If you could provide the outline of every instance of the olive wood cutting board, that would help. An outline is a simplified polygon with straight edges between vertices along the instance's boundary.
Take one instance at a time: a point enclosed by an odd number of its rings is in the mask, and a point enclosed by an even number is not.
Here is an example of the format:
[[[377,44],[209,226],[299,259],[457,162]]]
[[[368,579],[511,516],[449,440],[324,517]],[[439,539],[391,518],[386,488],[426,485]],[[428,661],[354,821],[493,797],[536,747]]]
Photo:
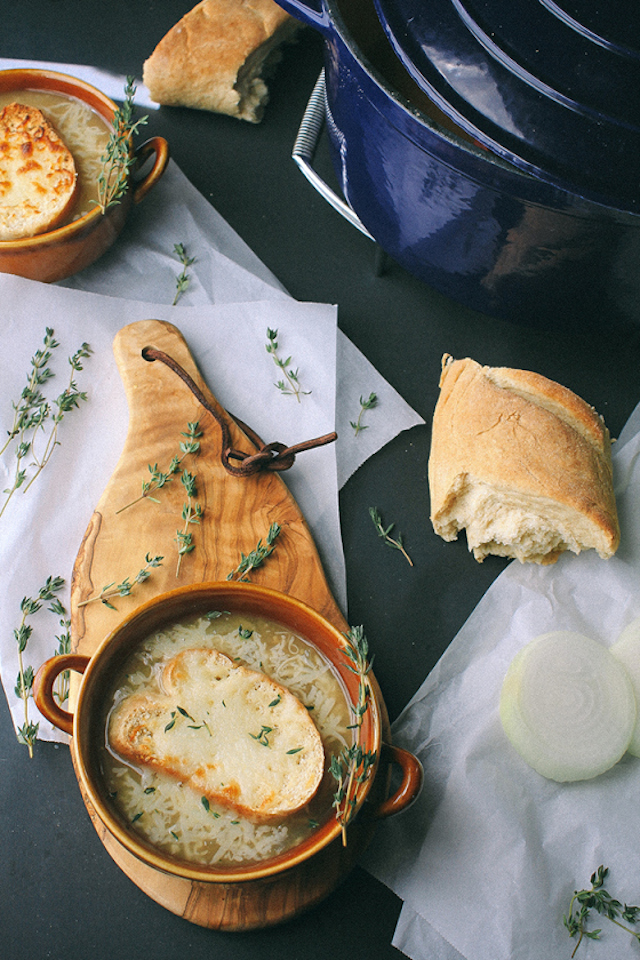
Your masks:
[[[329,589],[315,543],[303,515],[281,476],[268,470],[240,478],[229,473],[221,463],[221,431],[219,425],[178,376],[162,362],[144,360],[142,349],[151,346],[163,351],[184,368],[228,425],[233,447],[252,454],[258,449],[215,399],[202,378],[179,330],[167,322],[147,319],[122,328],[114,339],[114,355],[125,389],[129,410],[129,427],[122,454],[92,516],[74,566],[71,591],[72,639],[74,652],[91,655],[124,615],[154,596],[186,584],[226,579],[244,554],[250,553],[260,539],[264,543],[272,522],[283,526],[272,555],[251,574],[251,581],[283,591],[309,604],[342,630],[346,623]],[[196,548],[182,558],[178,577],[176,532],[183,527],[182,510],[186,497],[179,473],[159,491],[137,503],[118,512],[141,494],[142,482],[150,479],[150,464],[165,472],[174,455],[180,455],[179,445],[189,424],[197,421],[202,432],[200,453],[186,458],[180,466],[197,475],[197,500],[204,510],[200,524],[190,526]],[[114,610],[100,602],[81,603],[99,594],[105,585],[133,579],[145,565],[145,555],[164,557],[145,582],[134,585],[131,595],[112,599]]]
[[[348,626],[329,588],[313,538],[297,504],[279,473],[265,471],[240,478],[229,473],[221,462],[222,438],[219,424],[178,376],[162,362],[144,360],[143,348],[154,347],[169,355],[190,375],[213,408],[227,421],[233,447],[250,454],[258,448],[218,403],[202,377],[179,330],[168,322],[147,319],[122,328],[114,340],[114,355],[123,382],[129,409],[129,426],[122,454],[91,518],[74,565],[71,590],[71,635],[73,652],[90,656],[123,618],[143,602],[184,584],[226,579],[244,554],[250,553],[275,521],[283,526],[273,554],[250,575],[252,581],[289,594],[313,607],[342,631]],[[331,847],[293,871],[249,884],[198,883],[164,874],[137,860],[106,831],[85,795],[84,800],[102,842],[121,869],[153,900],[192,922],[217,929],[236,930],[258,928],[292,917],[326,896],[347,871],[370,838],[371,828],[353,824],[348,847]],[[191,527],[196,548],[182,559],[178,577],[176,531],[182,527],[182,506],[186,498],[179,474],[157,494],[157,503],[147,498],[121,511],[141,493],[142,481],[150,479],[149,464],[166,471],[189,424],[198,421],[202,433],[200,454],[188,457],[182,465],[197,476],[197,500],[204,510],[200,525]],[[130,595],[112,598],[113,609],[98,600],[85,604],[106,586],[133,579],[145,565],[145,555],[164,557],[144,582],[134,584]],[[80,678],[72,673],[70,703],[73,710]]]

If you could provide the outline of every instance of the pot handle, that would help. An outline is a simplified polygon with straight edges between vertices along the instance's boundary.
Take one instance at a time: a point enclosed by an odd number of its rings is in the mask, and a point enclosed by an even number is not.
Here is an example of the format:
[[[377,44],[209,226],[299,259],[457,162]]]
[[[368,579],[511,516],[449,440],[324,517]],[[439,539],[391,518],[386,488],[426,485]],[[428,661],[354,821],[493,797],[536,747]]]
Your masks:
[[[88,656],[77,654],[62,654],[45,661],[36,673],[33,685],[33,692],[34,700],[38,709],[47,720],[67,734],[72,735],[73,731],[73,714],[60,707],[53,696],[53,686],[58,676],[66,670],[72,670],[83,674],[90,660]]]
[[[306,108],[292,151],[292,157],[305,177],[328,203],[363,234],[375,242],[373,237],[362,223],[353,209],[330,188],[314,169],[312,164],[319,137],[325,120],[326,110],[325,73],[322,69]]]
[[[374,819],[382,819],[396,814],[408,808],[418,796],[421,790],[424,776],[422,764],[415,756],[405,749],[382,742],[381,757],[382,762],[399,766],[402,771],[402,779],[398,789],[375,809],[370,812]]]
[[[169,160],[169,149],[168,142],[163,137],[155,136],[147,140],[135,150],[136,167],[140,169],[151,155],[155,155],[152,167],[139,181],[133,181],[133,203],[139,203],[160,178],[163,174]]]

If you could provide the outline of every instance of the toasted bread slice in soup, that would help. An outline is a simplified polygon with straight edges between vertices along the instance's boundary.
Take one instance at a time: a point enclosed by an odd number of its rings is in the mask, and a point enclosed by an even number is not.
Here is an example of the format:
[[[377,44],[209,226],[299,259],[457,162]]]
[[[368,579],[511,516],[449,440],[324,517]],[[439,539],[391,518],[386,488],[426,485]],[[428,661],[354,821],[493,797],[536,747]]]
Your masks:
[[[324,772],[324,750],[321,737],[305,706],[290,691],[261,673],[237,664],[219,651],[207,648],[190,648],[174,656],[162,670],[163,695],[135,694],[119,703],[109,717],[109,744],[120,756],[136,765],[143,765],[171,775],[216,803],[223,804],[254,820],[267,820],[291,814],[306,804],[316,793]]]
[[[76,197],[77,173],[73,156],[54,128],[39,109],[14,102],[0,110],[0,240],[4,241],[25,238],[45,232],[61,224],[70,212]]]

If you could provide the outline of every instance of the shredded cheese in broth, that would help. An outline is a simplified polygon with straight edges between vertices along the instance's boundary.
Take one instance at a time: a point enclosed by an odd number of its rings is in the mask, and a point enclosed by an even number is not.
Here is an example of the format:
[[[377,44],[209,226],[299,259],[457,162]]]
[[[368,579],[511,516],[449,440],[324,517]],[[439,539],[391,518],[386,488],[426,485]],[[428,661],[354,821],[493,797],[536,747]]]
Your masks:
[[[98,199],[98,179],[102,170],[102,158],[112,129],[106,120],[84,102],[64,94],[35,90],[0,91],[0,110],[10,103],[17,102],[40,109],[56,130],[73,156],[78,174],[79,192],[70,220],[77,219],[93,209]]]
[[[265,674],[294,693],[309,710],[323,740],[325,751],[325,773],[318,792],[306,807],[276,823],[255,823],[222,806],[215,805],[172,777],[149,769],[135,769],[113,753],[106,738],[103,768],[108,792],[121,815],[147,840],[162,851],[192,863],[223,866],[253,863],[281,853],[302,841],[333,814],[332,806],[335,783],[328,769],[332,754],[340,751],[351,742],[351,715],[343,685],[321,652],[286,629],[265,619],[224,613],[188,619],[151,635],[134,653],[116,682],[109,712],[125,698],[140,692],[155,694],[160,691],[160,675],[166,662],[184,649],[210,647],[225,654],[238,663]]]

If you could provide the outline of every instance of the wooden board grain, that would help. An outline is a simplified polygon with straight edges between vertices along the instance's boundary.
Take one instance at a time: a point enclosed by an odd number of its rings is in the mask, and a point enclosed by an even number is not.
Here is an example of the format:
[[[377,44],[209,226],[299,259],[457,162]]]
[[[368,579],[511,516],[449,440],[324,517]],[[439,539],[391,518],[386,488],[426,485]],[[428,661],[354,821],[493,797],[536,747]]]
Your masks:
[[[144,360],[142,349],[151,346],[166,352],[186,370],[218,413],[227,418],[233,447],[252,453],[257,449],[216,400],[201,375],[179,330],[167,322],[148,320],[125,326],[114,339],[114,353],[129,405],[129,425],[123,452],[92,516],[74,566],[71,591],[71,634],[73,651],[90,656],[119,623],[141,603],[183,584],[221,580],[265,537],[273,521],[283,526],[272,556],[251,574],[251,581],[283,591],[311,605],[342,631],[348,625],[329,588],[313,538],[296,502],[279,473],[265,472],[241,478],[231,475],[221,463],[222,438],[219,425],[176,374],[162,363]],[[246,883],[196,883],[177,876],[168,876],[137,860],[107,832],[84,794],[84,802],[106,850],[128,877],[156,902],[193,923],[211,928],[238,931],[268,926],[295,916],[322,900],[344,878],[372,836],[373,823],[357,821],[351,826],[347,848],[337,840],[313,859],[274,877]],[[200,453],[183,464],[197,476],[198,500],[204,509],[201,524],[193,529],[196,548],[182,560],[178,577],[176,531],[180,528],[184,491],[178,477],[159,492],[156,503],[148,498],[121,512],[121,508],[139,496],[143,480],[149,479],[149,464],[164,470],[178,451],[182,432],[197,420],[203,433]],[[135,585],[130,595],[112,599],[114,609],[100,602],[89,602],[106,584],[133,581],[148,555],[164,557],[145,582]],[[378,803],[387,793],[387,777],[378,775],[371,794]],[[371,674],[383,717],[383,735],[388,739],[388,719],[375,679]],[[70,703],[73,710],[80,679],[72,673]]]
[[[147,319],[122,328],[114,340],[114,355],[125,389],[129,410],[129,427],[122,454],[92,516],[75,563],[71,589],[71,630],[73,651],[90,655],[125,615],[146,600],[183,584],[222,580],[237,566],[242,553],[248,554],[262,538],[263,543],[273,521],[283,526],[274,552],[262,566],[251,573],[251,581],[283,591],[309,604],[342,630],[346,628],[345,619],[329,589],[313,537],[296,502],[279,473],[264,471],[249,477],[235,477],[221,463],[221,429],[212,415],[204,409],[183,381],[161,362],[144,360],[141,350],[150,345],[167,353],[187,371],[217,411],[228,421],[234,447],[253,454],[257,449],[216,400],[201,375],[179,330],[167,322]],[[158,503],[146,498],[121,512],[117,512],[139,496],[143,481],[150,478],[149,465],[156,465],[165,472],[189,424],[198,420],[202,433],[200,454],[187,458],[182,465],[196,475],[198,500],[204,510],[200,525],[191,525],[196,549],[183,557],[178,576],[176,532],[181,527],[185,492],[178,475],[157,494]],[[129,596],[112,599],[114,610],[100,602],[82,603],[98,595],[105,585],[133,579],[145,565],[146,554],[164,557],[145,582],[136,585]]]

